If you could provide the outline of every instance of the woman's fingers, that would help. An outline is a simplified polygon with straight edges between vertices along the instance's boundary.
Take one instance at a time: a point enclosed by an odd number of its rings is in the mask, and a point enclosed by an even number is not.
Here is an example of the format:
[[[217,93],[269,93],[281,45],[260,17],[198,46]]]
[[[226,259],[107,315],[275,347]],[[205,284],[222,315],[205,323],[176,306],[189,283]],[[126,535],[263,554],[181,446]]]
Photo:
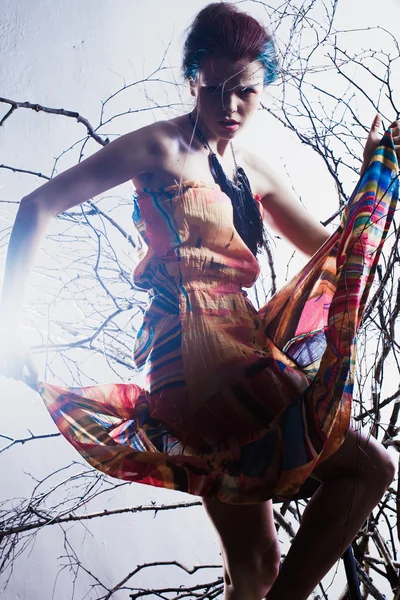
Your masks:
[[[17,327],[8,328],[4,326],[1,328],[0,351],[0,374],[7,377],[32,383],[36,382],[38,377],[38,372],[30,352],[28,348],[24,345]]]
[[[399,161],[400,161],[400,120],[395,120],[390,126],[390,128],[392,133],[392,137],[395,147],[397,156]]]
[[[2,374],[8,377],[18,380],[22,379],[23,375],[23,370],[24,362],[22,353],[17,352],[9,347],[8,350],[8,354],[3,360],[2,370]]]
[[[375,134],[375,133],[378,134],[378,130],[382,127],[382,121],[380,116],[378,112],[375,116],[371,126],[370,133]]]
[[[37,382],[38,378],[38,371],[34,362],[30,351],[26,350],[24,363],[23,368],[25,367],[27,374],[23,374],[23,380],[29,384],[33,384]]]
[[[379,144],[381,137],[379,130],[382,125],[382,121],[380,115],[376,114],[373,121],[371,126],[370,131],[366,140],[363,153],[363,162],[361,172],[362,174],[372,158],[373,155]]]

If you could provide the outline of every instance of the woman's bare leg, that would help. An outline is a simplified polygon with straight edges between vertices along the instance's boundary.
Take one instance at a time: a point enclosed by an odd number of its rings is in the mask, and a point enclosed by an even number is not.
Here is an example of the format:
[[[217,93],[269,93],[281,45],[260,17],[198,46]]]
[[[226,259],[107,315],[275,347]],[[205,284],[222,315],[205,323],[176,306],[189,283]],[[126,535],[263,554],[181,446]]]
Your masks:
[[[248,505],[230,505],[214,499],[203,498],[203,504],[217,532],[222,552],[224,572],[224,600],[260,600],[266,595],[277,575],[279,569],[280,557],[279,545],[275,528],[271,501]]]
[[[306,600],[324,576],[335,563],[355,537],[372,510],[376,506],[393,479],[395,470],[394,464],[384,447],[373,438],[367,438],[365,434],[350,429],[340,449],[316,468],[312,475],[323,483],[309,502],[300,527],[277,578],[268,595],[268,600]]]

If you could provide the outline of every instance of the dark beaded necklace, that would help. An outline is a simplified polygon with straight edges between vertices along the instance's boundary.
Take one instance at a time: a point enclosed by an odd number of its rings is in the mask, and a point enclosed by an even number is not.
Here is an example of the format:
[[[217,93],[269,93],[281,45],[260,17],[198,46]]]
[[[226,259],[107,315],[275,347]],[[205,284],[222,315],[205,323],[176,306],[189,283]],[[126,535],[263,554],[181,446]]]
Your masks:
[[[209,162],[210,170],[216,183],[218,183],[221,189],[230,199],[232,203],[234,215],[234,225],[236,230],[255,256],[264,242],[264,227],[261,215],[257,204],[254,198],[249,181],[243,168],[237,165],[232,143],[230,142],[231,149],[235,167],[235,179],[236,183],[227,177],[216,155],[209,145],[206,139],[197,126],[191,114],[189,112],[189,118],[197,136],[203,144],[205,148],[209,150]]]

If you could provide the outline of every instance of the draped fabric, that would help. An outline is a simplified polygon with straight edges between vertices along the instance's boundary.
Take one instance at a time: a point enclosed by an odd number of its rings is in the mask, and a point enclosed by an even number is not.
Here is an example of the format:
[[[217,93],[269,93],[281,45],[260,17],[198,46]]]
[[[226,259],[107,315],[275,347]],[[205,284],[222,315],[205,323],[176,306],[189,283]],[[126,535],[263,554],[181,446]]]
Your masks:
[[[133,219],[147,246],[134,272],[134,283],[151,294],[134,347],[134,366],[145,370],[145,386],[121,382],[82,387],[61,387],[41,380],[36,387],[61,433],[92,466],[113,477],[238,504],[254,503],[272,498],[285,499],[295,494],[316,465],[340,448],[350,423],[357,331],[398,197],[398,167],[391,134],[387,131],[344,211],[340,227],[292,280],[257,311],[250,301],[244,288],[252,287],[259,274],[259,264],[234,227],[231,201],[218,185],[194,181],[153,191],[142,189],[135,192]]]

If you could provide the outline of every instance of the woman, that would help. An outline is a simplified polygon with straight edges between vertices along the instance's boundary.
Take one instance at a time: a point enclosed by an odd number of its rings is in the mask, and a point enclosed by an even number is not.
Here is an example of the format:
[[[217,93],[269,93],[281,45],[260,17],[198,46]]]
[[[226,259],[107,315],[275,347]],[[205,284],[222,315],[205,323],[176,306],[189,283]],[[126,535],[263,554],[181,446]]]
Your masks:
[[[133,350],[136,365],[147,367],[147,389],[131,384],[114,384],[84,388],[61,388],[41,381],[36,385],[61,432],[93,466],[115,477],[200,495],[221,541],[226,600],[290,599],[305,599],[342,553],[391,483],[395,467],[382,445],[349,427],[351,396],[350,358],[355,341],[348,342],[350,325],[341,323],[337,344],[342,356],[332,354],[334,327],[322,308],[330,301],[333,316],[352,314],[362,306],[370,280],[367,274],[342,312],[338,303],[340,282],[352,278],[344,256],[356,257],[359,237],[368,245],[373,236],[355,229],[360,203],[354,200],[339,231],[331,237],[322,225],[309,215],[263,160],[231,143],[258,108],[264,87],[276,77],[276,62],[272,38],[255,20],[229,4],[214,3],[199,12],[186,39],[183,67],[196,105],[190,114],[153,124],[123,136],[25,197],[21,203],[10,241],[3,295],[3,310],[8,326],[17,320],[25,282],[36,246],[51,217],[130,179],[136,187],[134,221],[149,247],[134,273],[135,284],[153,293]],[[256,255],[263,242],[262,213],[275,229],[313,259],[298,277],[257,313],[242,287],[251,287],[259,273]],[[295,494],[309,475],[322,483],[307,508],[298,533],[278,575],[280,554],[273,518],[271,497],[287,498]],[[376,188],[391,183],[392,172],[386,163],[396,160],[390,134],[382,157],[377,155],[379,118],[375,120],[366,144],[364,166],[372,159],[380,166]],[[23,366],[34,369],[18,345],[2,363],[3,373],[21,378]],[[399,148],[399,122],[392,124],[393,139]],[[375,252],[367,267],[373,269],[379,252]],[[384,204],[386,222],[390,223],[390,209]],[[329,373],[329,383],[323,393],[320,388]],[[386,233],[371,241],[379,245]],[[312,319],[307,303],[313,301]],[[368,168],[364,177],[373,178]]]

